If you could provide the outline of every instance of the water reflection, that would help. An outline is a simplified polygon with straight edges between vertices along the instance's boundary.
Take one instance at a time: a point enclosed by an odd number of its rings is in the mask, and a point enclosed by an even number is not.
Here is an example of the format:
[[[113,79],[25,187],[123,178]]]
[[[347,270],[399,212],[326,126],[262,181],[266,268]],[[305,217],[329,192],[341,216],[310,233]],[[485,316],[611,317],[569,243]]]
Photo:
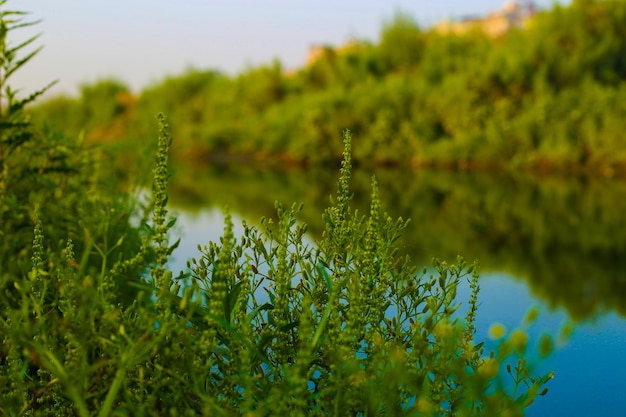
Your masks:
[[[411,217],[412,224],[404,235],[405,250],[417,263],[427,265],[433,256],[453,260],[459,253],[469,259],[479,258],[483,271],[504,273],[526,283],[532,293],[552,309],[562,308],[576,321],[587,320],[612,311],[626,317],[626,232],[626,183],[614,180],[538,178],[487,173],[470,174],[435,171],[379,170],[376,175],[379,182],[384,206],[391,216]],[[313,236],[321,232],[321,212],[329,203],[329,196],[334,192],[337,174],[335,170],[296,170],[287,172],[241,167],[221,166],[198,172],[186,172],[182,167],[176,172],[172,186],[172,203],[189,213],[212,207],[230,206],[233,211],[252,221],[263,216],[273,216],[275,199],[284,203],[305,202],[301,219],[307,223]],[[371,171],[357,168],[354,173],[355,206],[361,210],[367,209]]]

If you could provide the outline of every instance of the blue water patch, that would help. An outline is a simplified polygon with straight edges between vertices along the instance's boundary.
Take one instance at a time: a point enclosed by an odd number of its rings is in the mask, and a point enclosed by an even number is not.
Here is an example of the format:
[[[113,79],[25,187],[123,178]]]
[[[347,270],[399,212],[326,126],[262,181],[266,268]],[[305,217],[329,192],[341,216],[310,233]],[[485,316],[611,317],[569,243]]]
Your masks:
[[[527,328],[530,338],[531,347],[536,345],[542,332],[553,335],[557,338],[556,350],[548,358],[541,360],[536,356],[530,358],[530,363],[536,362],[535,371],[539,373],[554,371],[554,378],[548,383],[549,391],[546,396],[539,397],[527,411],[528,417],[544,417],[561,416],[576,417],[621,415],[621,398],[626,389],[626,364],[623,359],[626,348],[626,319],[613,313],[597,317],[593,321],[576,324],[570,338],[566,342],[558,343],[558,335],[569,320],[567,313],[561,309],[551,311],[547,305],[532,295],[525,284],[505,274],[482,274],[480,282],[480,305],[477,316],[477,340],[486,340],[486,351],[495,348],[495,342],[489,339],[488,330],[493,323],[501,323],[509,330],[524,326],[523,319],[532,305],[538,308],[539,315],[535,322]],[[460,299],[467,298],[469,289],[461,287],[459,291]]]

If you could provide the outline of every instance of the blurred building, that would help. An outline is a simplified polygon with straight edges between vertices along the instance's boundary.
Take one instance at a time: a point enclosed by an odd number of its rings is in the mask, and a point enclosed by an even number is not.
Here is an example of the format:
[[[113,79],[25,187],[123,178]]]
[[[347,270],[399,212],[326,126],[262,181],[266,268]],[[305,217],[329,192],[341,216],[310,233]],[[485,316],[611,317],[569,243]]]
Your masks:
[[[441,33],[463,34],[475,30],[480,30],[492,37],[497,37],[502,35],[514,28],[523,28],[527,23],[537,12],[537,6],[531,1],[508,1],[500,10],[492,12],[486,16],[470,16],[462,18],[458,20],[450,20],[444,21],[436,25],[435,29]]]

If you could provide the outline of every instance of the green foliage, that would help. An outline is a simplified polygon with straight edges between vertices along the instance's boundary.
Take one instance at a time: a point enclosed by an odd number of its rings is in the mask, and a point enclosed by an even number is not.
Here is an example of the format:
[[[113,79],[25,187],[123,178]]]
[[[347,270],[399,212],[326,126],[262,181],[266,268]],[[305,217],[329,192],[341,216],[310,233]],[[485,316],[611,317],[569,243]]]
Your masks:
[[[0,9],[0,23],[3,33],[0,49],[3,64],[0,79],[6,106],[0,112],[0,163],[1,167],[0,186],[0,261],[1,288],[3,300],[16,304],[14,285],[16,278],[30,270],[27,253],[32,240],[32,208],[38,205],[46,208],[41,214],[41,221],[49,225],[46,232],[46,250],[61,252],[70,239],[76,242],[77,264],[83,272],[108,268],[103,258],[116,258],[138,242],[138,234],[128,228],[128,222],[136,204],[129,199],[110,193],[117,185],[110,182],[110,173],[105,157],[99,149],[90,148],[81,143],[80,139],[65,137],[47,128],[39,130],[33,127],[22,108],[45,91],[45,88],[24,98],[19,98],[6,82],[12,74],[30,60],[39,49],[21,56],[24,47],[29,46],[37,37],[31,38],[17,46],[10,46],[6,36],[8,32],[37,23],[18,20],[24,13]]]
[[[425,37],[414,20],[410,16],[403,14],[397,14],[393,20],[383,25],[379,47],[381,61],[383,66],[391,70],[406,70],[412,68],[416,68],[421,58],[425,48]]]
[[[7,82],[15,72],[32,59],[42,48],[37,48],[23,56],[19,55],[23,50],[37,40],[38,35],[30,38],[17,45],[12,45],[7,42],[7,36],[10,31],[34,25],[38,23],[37,21],[23,22],[23,16],[27,14],[25,12],[10,10],[0,10],[0,112],[3,116],[3,122],[2,126],[3,130],[17,127],[19,120],[11,120],[10,116],[17,114],[28,104],[32,102],[39,96],[45,92],[51,85],[35,92],[23,99],[18,99],[16,96],[17,91],[13,90]],[[0,7],[4,6],[8,0],[1,0]]]
[[[277,203],[277,219],[263,219],[261,229],[244,225],[244,235],[237,239],[228,213],[222,241],[200,248],[200,258],[189,261],[189,271],[174,277],[166,262],[179,243],[169,244],[168,233],[175,222],[167,212],[170,136],[165,118],[159,114],[159,129],[151,199],[141,214],[132,198],[114,194],[115,181],[88,150],[58,134],[38,131],[25,121],[18,129],[4,131],[7,144],[14,144],[25,131],[28,140],[6,149],[4,175],[2,266],[17,258],[17,265],[0,271],[0,338],[0,394],[2,415],[44,416],[241,415],[408,415],[518,415],[531,403],[551,376],[532,377],[523,359],[509,372],[515,381],[511,389],[502,381],[500,368],[527,350],[528,340],[523,330],[514,330],[488,358],[473,339],[478,301],[478,264],[467,266],[460,257],[454,265],[435,260],[433,271],[417,271],[408,258],[399,255],[397,243],[408,222],[393,219],[383,212],[376,178],[372,178],[369,214],[361,215],[351,207],[351,133],[345,130],[343,160],[335,200],[322,216],[326,232],[315,246],[305,242],[306,225],[297,222],[298,206],[287,209]],[[472,291],[464,317],[456,293],[461,279],[469,279]],[[15,213],[34,206],[30,243],[19,232],[28,219]],[[541,352],[549,352],[551,341],[541,340]],[[30,246],[30,260],[24,261],[24,246]],[[103,174],[111,188],[102,187]],[[17,109],[8,113],[23,117]]]
[[[14,270],[19,259],[10,259],[11,254],[18,254],[32,232],[32,228],[27,219],[28,214],[22,208],[33,200],[43,200],[32,188],[35,180],[41,183],[52,182],[60,188],[66,184],[68,180],[60,180],[58,173],[68,172],[71,158],[68,147],[49,147],[42,135],[37,134],[30,128],[27,118],[22,111],[25,105],[36,99],[45,89],[40,90],[25,98],[18,98],[15,91],[9,86],[8,81],[13,74],[37,54],[40,48],[21,56],[23,50],[32,44],[38,37],[33,37],[16,46],[11,45],[7,38],[9,32],[32,25],[38,22],[26,22],[22,20],[25,13],[1,9],[0,10],[0,215],[2,222],[0,229],[0,262],[8,270]],[[57,188],[58,198],[62,196],[62,191]],[[5,5],[7,1],[0,1],[0,8]]]
[[[478,289],[478,267],[435,261],[433,273],[417,271],[406,257],[398,256],[397,241],[407,222],[392,219],[383,212],[376,182],[373,178],[370,212],[364,217],[350,208],[350,135],[346,131],[344,159],[334,204],[324,212],[325,233],[315,247],[302,240],[307,228],[296,221],[297,207],[286,209],[277,203],[277,219],[264,219],[261,230],[244,224],[245,234],[236,239],[229,215],[221,242],[201,248],[200,258],[189,261],[190,273],[173,279],[165,261],[176,246],[167,244],[167,232],[173,223],[167,220],[167,153],[171,141],[163,118],[154,175],[151,224],[144,223],[145,236],[133,256],[108,263],[108,251],[103,250],[101,271],[79,268],[72,240],[61,253],[50,252],[45,246],[46,226],[36,214],[31,271],[14,282],[19,306],[8,311],[0,323],[3,336],[3,414],[48,415],[161,415],[177,411],[185,415],[264,415],[274,413],[296,415],[489,415],[519,412],[531,403],[549,377],[531,378],[523,360],[512,373],[517,383],[510,392],[498,377],[510,354],[526,352],[527,340],[521,330],[512,332],[497,354],[485,359],[473,338]],[[130,279],[140,264],[149,268],[151,278],[133,285],[141,290],[132,304],[122,305],[114,289],[117,279]],[[458,314],[457,285],[469,273],[472,293],[465,318]],[[154,265],[147,260],[151,250],[157,254]],[[527,383],[529,388],[518,392]]]
[[[24,116],[21,111],[25,105],[31,102],[45,91],[45,89],[36,92],[24,99],[18,99],[14,90],[9,86],[8,81],[13,74],[37,54],[39,48],[20,58],[19,53],[37,39],[36,35],[16,46],[9,44],[7,38],[8,33],[17,29],[30,26],[38,22],[23,22],[22,17],[26,13],[15,11],[0,9],[0,207],[4,213],[4,203],[9,181],[9,165],[7,161],[9,155],[22,145],[30,140],[31,134],[25,129],[27,125]],[[6,4],[6,0],[0,1],[0,8]]]
[[[170,116],[174,136],[179,139],[179,159],[201,165],[210,160],[239,157],[263,159],[276,158],[292,162],[315,164],[335,162],[341,149],[329,149],[327,139],[349,125],[359,139],[354,158],[360,162],[467,167],[503,166],[570,172],[586,171],[609,176],[624,172],[626,161],[621,124],[626,116],[626,53],[623,40],[626,35],[626,2],[597,0],[555,6],[534,16],[523,29],[512,30],[495,39],[476,31],[459,36],[420,28],[411,17],[401,13],[383,25],[378,45],[352,39],[341,47],[324,47],[303,69],[288,72],[277,62],[249,70],[232,78],[209,71],[192,71],[148,88],[113,117],[114,122],[83,118],[86,108],[110,109],[114,91],[97,97],[83,95],[77,99],[59,99],[32,109],[34,117],[68,133],[79,132],[71,120],[80,120],[88,140],[118,140],[134,144],[134,155],[142,155],[141,139],[155,134],[151,117],[160,109]],[[55,107],[65,109],[62,115]]]
[[[64,126],[63,132],[68,136],[83,136],[87,131],[94,140],[100,140],[116,135],[126,123],[134,101],[127,86],[115,79],[105,79],[92,84],[85,84],[80,87],[80,101],[63,96],[56,97],[46,101],[41,106],[41,111],[47,116],[42,120],[36,114],[33,121],[36,125],[46,123],[51,120]]]

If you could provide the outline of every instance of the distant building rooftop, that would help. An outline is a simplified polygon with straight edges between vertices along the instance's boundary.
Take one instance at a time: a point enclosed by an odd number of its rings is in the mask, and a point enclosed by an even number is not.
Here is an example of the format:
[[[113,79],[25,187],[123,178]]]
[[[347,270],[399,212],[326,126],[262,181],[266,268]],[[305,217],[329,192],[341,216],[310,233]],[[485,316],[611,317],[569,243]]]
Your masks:
[[[450,20],[444,21],[436,25],[435,28],[438,32],[443,33],[463,34],[476,29],[481,30],[489,36],[496,37],[503,35],[513,28],[520,28],[525,26],[528,20],[534,16],[537,12],[537,6],[531,1],[507,1],[500,10],[492,12],[486,16],[466,16],[456,20]]]

